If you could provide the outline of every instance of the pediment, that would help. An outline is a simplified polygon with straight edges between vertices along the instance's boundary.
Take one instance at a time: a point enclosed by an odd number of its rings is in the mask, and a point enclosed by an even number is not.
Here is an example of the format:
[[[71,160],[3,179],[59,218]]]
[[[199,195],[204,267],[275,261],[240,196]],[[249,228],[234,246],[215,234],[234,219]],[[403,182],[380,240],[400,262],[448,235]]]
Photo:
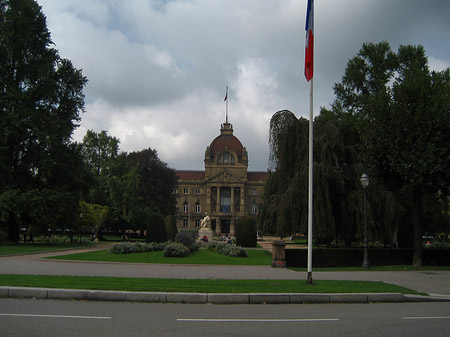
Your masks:
[[[234,175],[226,170],[223,171],[213,176],[206,180],[206,182],[211,183],[245,183],[245,179]]]

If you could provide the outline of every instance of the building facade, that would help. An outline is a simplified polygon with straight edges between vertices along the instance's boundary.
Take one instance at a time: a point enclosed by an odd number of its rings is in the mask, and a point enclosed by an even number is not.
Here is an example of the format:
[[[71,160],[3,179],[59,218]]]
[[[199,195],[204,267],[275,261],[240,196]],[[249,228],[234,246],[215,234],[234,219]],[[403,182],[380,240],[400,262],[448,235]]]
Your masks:
[[[179,185],[177,191],[177,226],[179,230],[200,228],[200,221],[208,214],[211,220],[211,228],[217,235],[226,234],[234,235],[237,218],[247,215],[257,217],[265,180],[268,172],[248,172],[248,155],[247,151],[238,138],[233,135],[233,126],[227,122],[221,125],[220,133],[205,150],[204,171],[176,171],[179,178]]]

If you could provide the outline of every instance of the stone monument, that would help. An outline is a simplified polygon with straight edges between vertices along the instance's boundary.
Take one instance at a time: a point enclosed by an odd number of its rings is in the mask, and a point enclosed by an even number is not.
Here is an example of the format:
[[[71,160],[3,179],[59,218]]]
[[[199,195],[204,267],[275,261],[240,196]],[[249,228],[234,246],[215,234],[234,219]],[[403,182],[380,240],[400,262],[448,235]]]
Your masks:
[[[210,218],[207,212],[205,216],[202,220],[200,224],[199,235],[198,241],[201,242],[212,242],[213,240],[213,232],[210,225]]]

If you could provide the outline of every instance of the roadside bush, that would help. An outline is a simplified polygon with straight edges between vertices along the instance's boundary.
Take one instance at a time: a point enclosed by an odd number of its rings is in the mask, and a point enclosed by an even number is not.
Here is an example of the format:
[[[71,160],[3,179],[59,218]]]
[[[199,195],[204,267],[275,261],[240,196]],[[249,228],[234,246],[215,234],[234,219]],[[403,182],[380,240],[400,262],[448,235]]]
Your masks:
[[[166,257],[187,257],[190,253],[189,249],[184,245],[180,243],[168,243],[165,248],[163,255]]]
[[[240,217],[237,222],[236,227],[236,234],[235,232],[236,239],[236,243],[238,246],[249,247],[257,247],[257,241],[256,220],[252,217],[246,216],[244,217]]]

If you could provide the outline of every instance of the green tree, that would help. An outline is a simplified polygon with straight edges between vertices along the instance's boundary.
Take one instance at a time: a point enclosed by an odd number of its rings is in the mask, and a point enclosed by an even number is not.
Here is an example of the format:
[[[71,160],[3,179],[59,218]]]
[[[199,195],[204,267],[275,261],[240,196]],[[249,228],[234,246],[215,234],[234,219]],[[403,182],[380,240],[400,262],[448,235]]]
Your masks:
[[[97,239],[99,237],[100,233],[104,226],[108,215],[108,207],[96,204],[91,204],[84,201],[80,201],[80,212],[81,221],[83,226],[88,226]]]
[[[144,150],[128,154],[127,158],[129,162],[136,170],[140,177],[139,185],[135,192],[139,195],[144,206],[153,212],[159,212],[165,215],[170,215],[175,213],[176,201],[176,196],[173,192],[178,183],[176,174],[174,169],[169,168],[166,163],[160,160],[156,150],[149,148]]]
[[[69,60],[60,58],[50,38],[50,33],[47,29],[45,17],[37,3],[32,0],[11,0],[0,2],[0,121],[0,201],[0,222],[6,229],[10,241],[18,241],[18,225],[45,223],[43,215],[54,214],[53,223],[57,224],[70,217],[70,212],[56,206],[54,201],[68,202],[68,208],[76,213],[76,201],[81,190],[75,182],[82,180],[83,169],[78,150],[70,141],[72,133],[77,124],[84,106],[83,88],[87,81],[80,71],[74,68]],[[40,212],[28,211],[31,202],[33,210],[37,204]],[[14,200],[9,199],[14,194]]]
[[[435,195],[439,192],[449,196],[450,174],[448,170],[450,163],[450,110],[450,69],[440,72],[429,72],[428,61],[422,46],[400,46],[397,53],[393,53],[387,41],[377,44],[366,43],[355,57],[349,61],[341,83],[335,85],[336,100],[334,104],[337,112],[354,116],[362,142],[361,152],[365,155],[364,159],[365,167],[370,170],[372,175],[397,192],[401,189],[409,189],[411,196],[411,203],[405,207],[411,210],[411,222],[414,235],[414,250],[413,265],[422,265],[422,246],[423,200],[426,195]],[[402,201],[407,204],[409,198]]]

